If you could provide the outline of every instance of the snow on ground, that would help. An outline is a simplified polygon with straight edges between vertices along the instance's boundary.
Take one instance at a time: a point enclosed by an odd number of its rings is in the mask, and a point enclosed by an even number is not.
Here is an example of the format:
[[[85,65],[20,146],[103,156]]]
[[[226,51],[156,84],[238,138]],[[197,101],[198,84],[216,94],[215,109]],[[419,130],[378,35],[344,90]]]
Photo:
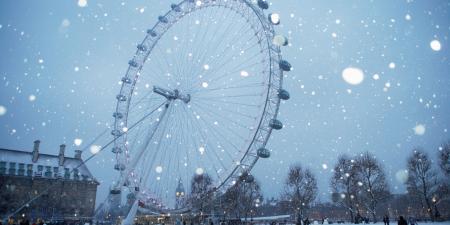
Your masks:
[[[418,222],[417,225],[450,225],[450,221],[445,221],[447,222]],[[370,223],[367,225],[384,225],[384,223],[383,222],[380,222],[376,223]],[[390,225],[397,225],[397,221],[395,221],[391,220]],[[339,225],[354,225],[353,223],[340,223]],[[312,224],[321,224],[317,221],[313,221]],[[338,223],[333,223],[333,224],[337,225],[339,224]],[[295,225],[293,224],[286,224],[289,225]]]

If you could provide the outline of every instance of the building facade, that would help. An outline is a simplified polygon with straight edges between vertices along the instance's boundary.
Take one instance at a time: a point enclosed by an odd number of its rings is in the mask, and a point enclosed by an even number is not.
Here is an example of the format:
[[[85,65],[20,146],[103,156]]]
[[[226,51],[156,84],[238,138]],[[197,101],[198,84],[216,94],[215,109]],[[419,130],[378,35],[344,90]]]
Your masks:
[[[46,220],[64,220],[68,221],[89,220],[93,217],[94,212],[97,187],[99,184],[94,178],[82,160],[80,150],[76,150],[74,157],[68,157],[64,155],[65,149],[65,145],[61,145],[59,151],[58,155],[43,154],[39,152],[39,147],[40,141],[35,141],[34,146],[32,151],[23,151],[7,149],[0,149],[0,218],[4,218],[14,213],[14,217],[25,217],[32,220],[40,218]]]

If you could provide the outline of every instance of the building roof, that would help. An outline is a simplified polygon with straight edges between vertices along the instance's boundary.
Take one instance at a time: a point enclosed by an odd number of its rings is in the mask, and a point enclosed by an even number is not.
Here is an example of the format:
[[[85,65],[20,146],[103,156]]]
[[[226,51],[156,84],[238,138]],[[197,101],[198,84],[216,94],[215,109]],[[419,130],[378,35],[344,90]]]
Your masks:
[[[25,164],[25,170],[28,170],[27,165],[32,165],[33,171],[32,176],[40,176],[45,177],[44,175],[47,165],[51,167],[52,176],[50,176],[54,178],[58,176],[54,174],[54,167],[62,168],[57,172],[64,178],[64,168],[68,168],[70,172],[74,168],[78,167],[78,174],[80,178],[84,178],[90,180],[94,180],[94,178],[82,159],[75,158],[69,157],[64,156],[63,166],[59,165],[59,155],[54,155],[39,153],[39,156],[36,162],[33,162],[33,152],[7,149],[0,148],[0,162],[6,162],[6,175],[10,175],[9,172],[11,162],[18,164],[22,163]],[[38,173],[38,166],[44,166],[42,173]],[[69,179],[73,179],[75,174],[71,173]],[[19,168],[18,165],[14,165],[16,170]]]

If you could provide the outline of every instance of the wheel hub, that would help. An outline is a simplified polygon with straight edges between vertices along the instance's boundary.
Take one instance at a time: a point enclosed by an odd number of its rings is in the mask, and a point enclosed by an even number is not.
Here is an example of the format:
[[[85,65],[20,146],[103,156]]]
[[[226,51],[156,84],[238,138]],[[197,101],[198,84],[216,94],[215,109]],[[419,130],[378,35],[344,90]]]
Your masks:
[[[174,89],[173,91],[163,88],[156,86],[153,87],[153,92],[154,92],[162,96],[163,96],[169,100],[174,100],[178,99],[182,101],[187,104],[188,103],[189,103],[191,99],[191,95],[189,94],[182,94],[178,89]]]

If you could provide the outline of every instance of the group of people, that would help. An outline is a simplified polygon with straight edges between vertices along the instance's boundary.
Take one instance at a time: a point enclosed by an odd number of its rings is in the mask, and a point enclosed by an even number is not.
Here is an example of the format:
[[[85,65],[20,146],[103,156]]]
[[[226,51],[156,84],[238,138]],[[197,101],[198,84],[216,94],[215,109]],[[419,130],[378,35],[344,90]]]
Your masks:
[[[66,222],[51,222],[45,223],[43,219],[38,219],[34,222],[31,223],[28,219],[24,218],[24,219],[15,220],[15,219],[11,217],[6,221],[5,225],[66,225]],[[418,225],[417,220],[413,217],[409,217],[407,221],[404,216],[399,216],[397,221],[397,225]],[[363,217],[358,214],[355,218],[355,224],[363,223],[368,224],[369,222],[368,218]],[[310,225],[311,221],[307,218],[303,220],[300,219],[296,224]],[[385,215],[382,220],[385,225],[390,225],[390,219],[388,215]],[[186,219],[182,221],[177,220],[176,225],[187,225]],[[328,222],[327,219],[322,219],[321,224],[325,224]],[[0,220],[0,225],[3,225],[3,221]],[[276,225],[276,222],[272,222],[271,225]],[[211,220],[210,225],[215,225]],[[191,220],[190,225],[193,225],[193,222]],[[81,221],[80,224],[84,224]],[[164,225],[164,223],[161,224]],[[286,220],[285,223],[286,225]]]
[[[29,219],[25,218],[21,219],[17,219],[17,220],[12,217],[5,221],[0,220],[0,225],[3,225],[3,223],[4,221],[5,223],[4,225],[68,225],[74,225],[78,224],[80,225],[84,225],[85,223],[81,221],[68,223],[67,221],[59,221],[47,222],[42,219],[36,219],[36,220],[31,222]]]
[[[11,217],[5,222],[8,223],[4,225],[46,225],[43,220],[39,219],[38,219],[34,222],[31,223],[29,219],[25,218],[23,219],[19,219],[17,220],[12,217]],[[3,225],[3,221],[0,220],[0,225]]]
[[[410,217],[408,221],[402,216],[399,216],[399,218],[397,222],[397,225],[419,225],[414,217]],[[390,225],[390,219],[388,215],[386,215],[383,217],[383,221],[384,225]]]
[[[369,223],[369,219],[368,217],[364,217],[362,216],[358,213],[355,217],[355,224],[358,224],[363,223],[367,224]]]

